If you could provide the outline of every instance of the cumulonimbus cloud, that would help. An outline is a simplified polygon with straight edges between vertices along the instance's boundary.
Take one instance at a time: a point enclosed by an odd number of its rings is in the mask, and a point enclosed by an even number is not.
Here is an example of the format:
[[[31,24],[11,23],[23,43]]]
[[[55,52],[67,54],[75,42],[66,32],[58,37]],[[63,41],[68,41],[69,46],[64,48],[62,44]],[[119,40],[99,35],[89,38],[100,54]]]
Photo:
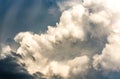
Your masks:
[[[62,79],[78,79],[82,78],[84,79],[90,69],[93,69],[97,71],[101,70],[119,71],[120,69],[120,61],[119,63],[120,55],[120,48],[119,50],[120,44],[120,18],[120,14],[119,16],[120,11],[118,7],[119,7],[119,3],[120,1],[116,0],[117,1],[107,0],[85,0],[84,1],[76,2],[72,1],[66,3],[68,4],[65,5],[69,6],[69,9],[63,11],[63,12],[60,18],[60,22],[56,23],[56,27],[48,26],[48,29],[46,33],[42,34],[35,34],[31,32],[21,32],[14,37],[15,41],[20,44],[19,48],[17,50],[17,54],[21,54],[21,58],[17,59],[19,60],[18,64],[25,64],[25,67],[31,75],[37,72],[40,72],[44,74],[46,78],[51,79],[52,74],[53,75],[58,75],[62,77],[64,78]],[[74,4],[71,4],[71,2],[74,2]]]

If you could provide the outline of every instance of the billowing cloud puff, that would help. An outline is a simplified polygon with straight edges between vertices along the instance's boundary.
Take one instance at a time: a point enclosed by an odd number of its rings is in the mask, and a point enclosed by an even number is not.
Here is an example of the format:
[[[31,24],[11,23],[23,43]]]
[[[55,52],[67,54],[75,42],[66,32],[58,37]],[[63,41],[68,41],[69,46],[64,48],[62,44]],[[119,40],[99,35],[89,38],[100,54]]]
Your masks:
[[[95,68],[100,66],[104,69],[115,71],[119,71],[120,69],[120,61],[119,63],[120,55],[120,47],[119,49],[120,45],[120,29],[119,22],[120,24],[119,20],[118,23],[116,20],[115,24],[111,25],[111,29],[112,28],[110,33],[108,37],[108,42],[103,50],[101,55],[98,55],[94,56],[95,62],[94,60],[93,66],[94,64]]]
[[[109,26],[109,30],[110,30],[109,34],[107,38],[108,43],[106,43],[105,47],[102,52],[103,53],[99,55],[95,55],[94,58],[93,66],[98,69],[99,69],[99,67],[103,68],[105,70],[119,71],[120,69],[120,61],[119,63],[120,55],[120,48],[119,50],[120,44],[120,23],[119,16],[120,18],[119,12],[120,12],[118,8],[119,7],[119,3],[118,5],[119,1],[117,0],[115,1],[109,1],[106,6],[109,11],[110,9],[111,15],[112,13],[111,17],[112,16],[111,20],[111,24]]]
[[[81,48],[84,48],[84,45],[80,45],[80,43],[84,43],[83,41],[86,39],[82,24],[82,19],[78,19],[82,17],[85,11],[84,7],[82,5],[78,5],[76,6],[69,10],[64,12],[63,13],[60,19],[60,23],[56,25],[58,26],[57,27],[53,27],[49,26],[46,34],[39,34],[41,35],[31,33],[29,32],[22,32],[18,34],[15,38],[15,41],[19,43],[20,45],[21,46],[17,49],[17,53],[21,55],[22,55],[23,58],[19,60],[23,63],[25,63],[30,73],[34,73],[38,71],[40,71],[45,74],[47,74],[51,68],[53,73],[58,74],[62,76],[67,77],[71,71],[71,73],[73,73],[85,71],[87,68],[85,67],[89,65],[87,64],[89,59],[87,56],[83,57],[84,53],[88,53],[88,51]],[[71,65],[72,62],[75,62],[73,61],[77,62],[75,64]],[[84,65],[85,69],[81,69]],[[78,10],[78,8],[80,10],[80,14]],[[77,64],[79,68],[76,68]],[[56,68],[60,67],[62,68],[58,69]],[[84,62],[83,61],[82,63],[83,59],[85,59]],[[63,69],[65,69],[67,70],[63,71]],[[91,48],[90,53],[92,50]],[[87,49],[90,47],[86,48]],[[82,54],[83,52],[83,56]],[[64,74],[62,73],[64,72]],[[77,57],[79,58],[76,58]],[[79,62],[80,61],[82,62]]]
[[[7,45],[2,45],[2,48],[0,52],[1,52],[0,55],[0,59],[4,59],[5,58],[9,55],[11,54],[12,50],[10,46],[9,45],[5,46]]]

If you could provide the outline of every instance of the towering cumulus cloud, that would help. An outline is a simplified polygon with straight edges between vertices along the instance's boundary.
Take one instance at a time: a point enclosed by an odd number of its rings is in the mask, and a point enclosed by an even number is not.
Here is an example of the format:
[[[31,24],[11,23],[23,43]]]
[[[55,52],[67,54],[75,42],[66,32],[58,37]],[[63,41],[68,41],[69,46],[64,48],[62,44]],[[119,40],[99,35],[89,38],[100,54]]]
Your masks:
[[[30,74],[34,75],[42,73],[43,75],[40,76],[41,79],[44,77],[47,79],[100,79],[104,79],[104,77],[99,78],[99,76],[93,74],[99,74],[104,76],[105,75],[100,72],[108,71],[106,72],[111,71],[115,72],[120,70],[120,61],[119,63],[120,57],[120,11],[119,0],[85,0],[77,1],[79,0],[74,1],[70,0],[71,1],[66,1],[62,3],[58,3],[60,7],[60,10],[63,12],[58,23],[56,23],[56,27],[48,26],[48,29],[46,33],[41,34],[37,34],[30,32],[21,32],[15,36],[14,40],[18,43],[19,43],[19,47],[16,52],[21,56],[18,58],[18,63],[26,69]]]

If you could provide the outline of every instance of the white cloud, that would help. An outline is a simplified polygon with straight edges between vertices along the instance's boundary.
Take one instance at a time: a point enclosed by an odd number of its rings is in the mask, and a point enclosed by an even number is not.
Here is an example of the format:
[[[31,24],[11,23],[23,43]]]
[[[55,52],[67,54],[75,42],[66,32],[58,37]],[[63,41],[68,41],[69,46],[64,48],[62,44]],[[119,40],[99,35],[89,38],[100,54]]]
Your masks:
[[[71,3],[73,1],[71,0],[68,4],[68,2],[62,5],[66,5],[65,4],[70,7],[68,10],[65,9],[62,14],[60,18],[60,22],[56,24],[56,27],[48,26],[48,29],[46,33],[42,34],[36,34],[29,32],[22,32],[20,33],[14,38],[16,42],[20,44],[19,48],[17,49],[17,53],[21,55],[22,57],[23,58],[19,59],[19,63],[23,63],[27,66],[25,66],[29,73],[34,74],[32,73],[38,72],[42,72],[45,76],[49,76],[53,75],[49,73],[51,73],[56,74],[62,76],[66,79],[69,79],[70,77],[77,78],[76,76],[80,75],[83,79],[91,67],[92,65],[96,70],[98,69],[113,70],[115,71],[120,69],[120,65],[119,61],[120,57],[119,51],[120,52],[119,46],[120,48],[120,29],[119,14],[116,7],[115,6],[115,10],[111,9],[111,7],[107,6],[107,0],[96,0],[98,1],[92,0],[86,0],[78,2],[79,3],[75,2],[75,5]],[[63,6],[64,9],[67,6]],[[116,15],[114,17],[114,14],[118,14]]]
[[[120,71],[120,65],[119,61],[120,57],[120,48],[119,50],[120,46],[120,21],[119,16],[120,18],[119,12],[120,14],[119,8],[118,10],[119,6],[118,4],[120,1],[118,0],[114,1],[112,0],[110,1],[106,0],[106,2],[107,2],[105,6],[106,6],[108,11],[111,12],[108,14],[112,14],[110,18],[111,20],[111,22],[109,26],[108,27],[110,31],[108,36],[107,38],[108,42],[102,52],[102,54],[94,56],[94,60],[93,65],[96,69],[99,69],[100,66],[103,70],[114,71]]]
[[[106,44],[106,46],[103,50],[101,55],[98,55],[94,57],[95,60],[93,65],[96,67],[100,66],[104,69],[108,70],[119,71],[120,69],[120,61],[119,63],[120,55],[120,48],[119,50],[120,44],[120,32],[119,25],[116,25],[116,22],[115,25],[113,23],[113,29],[112,27],[111,32],[109,36],[108,37],[108,44]]]
[[[2,47],[0,55],[0,59],[4,59],[5,58],[9,55],[11,54],[12,50],[9,45],[2,45]]]
[[[20,63],[25,63],[25,64],[27,68],[30,73],[34,73],[39,71],[47,75],[49,71],[50,67],[51,68],[53,73],[61,75],[67,78],[70,72],[76,74],[77,72],[86,71],[86,64],[88,67],[88,61],[87,57],[82,57],[81,53],[86,51],[81,47],[83,46],[79,45],[83,41],[85,40],[85,33],[83,29],[82,23],[82,19],[83,15],[85,12],[85,8],[81,5],[76,5],[71,9],[63,12],[62,16],[61,16],[59,24],[57,24],[57,27],[53,27],[49,26],[48,29],[47,33],[38,35],[39,34],[35,34],[28,32],[22,32],[20,33],[14,38],[16,42],[17,42],[21,45],[20,46],[17,50],[17,53],[21,55],[23,59],[19,59]],[[76,62],[75,65],[69,65],[74,61]],[[64,65],[63,66],[63,61],[65,63],[67,63]],[[76,56],[81,56],[78,58],[76,58]],[[77,64],[80,67],[78,68],[77,69]],[[85,68],[82,69],[83,65]],[[64,67],[66,70],[63,71]],[[84,61],[81,59],[85,59]],[[61,67],[58,69],[56,68]],[[79,44],[76,43],[78,42]],[[81,61],[80,63],[78,62]],[[61,62],[62,64],[60,64]],[[68,62],[69,64],[67,64]],[[71,68],[72,66],[72,70]],[[87,50],[86,52],[87,53]]]

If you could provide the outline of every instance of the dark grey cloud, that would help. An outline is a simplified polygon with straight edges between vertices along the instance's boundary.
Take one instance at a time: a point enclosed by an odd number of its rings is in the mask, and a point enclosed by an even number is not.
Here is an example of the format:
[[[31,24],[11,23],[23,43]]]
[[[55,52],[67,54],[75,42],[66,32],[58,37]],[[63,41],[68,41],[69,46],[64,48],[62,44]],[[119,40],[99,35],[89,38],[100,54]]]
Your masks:
[[[12,79],[34,79],[34,77],[27,73],[27,71],[22,67],[18,64],[15,62],[17,62],[16,58],[14,58],[10,56],[6,57],[8,58],[2,59],[0,61],[0,79],[7,79],[11,78]],[[17,58],[19,55],[16,55]]]
[[[5,58],[0,60],[0,79],[10,79],[8,78],[17,79],[47,79],[44,75],[44,74],[40,72],[32,73],[34,74],[29,74],[25,68],[24,69],[25,64],[21,64],[21,65],[17,63],[17,58],[22,58],[21,55],[14,53],[16,52],[11,52],[11,55],[10,55]],[[59,75],[54,74],[49,77],[52,79],[64,79]]]

